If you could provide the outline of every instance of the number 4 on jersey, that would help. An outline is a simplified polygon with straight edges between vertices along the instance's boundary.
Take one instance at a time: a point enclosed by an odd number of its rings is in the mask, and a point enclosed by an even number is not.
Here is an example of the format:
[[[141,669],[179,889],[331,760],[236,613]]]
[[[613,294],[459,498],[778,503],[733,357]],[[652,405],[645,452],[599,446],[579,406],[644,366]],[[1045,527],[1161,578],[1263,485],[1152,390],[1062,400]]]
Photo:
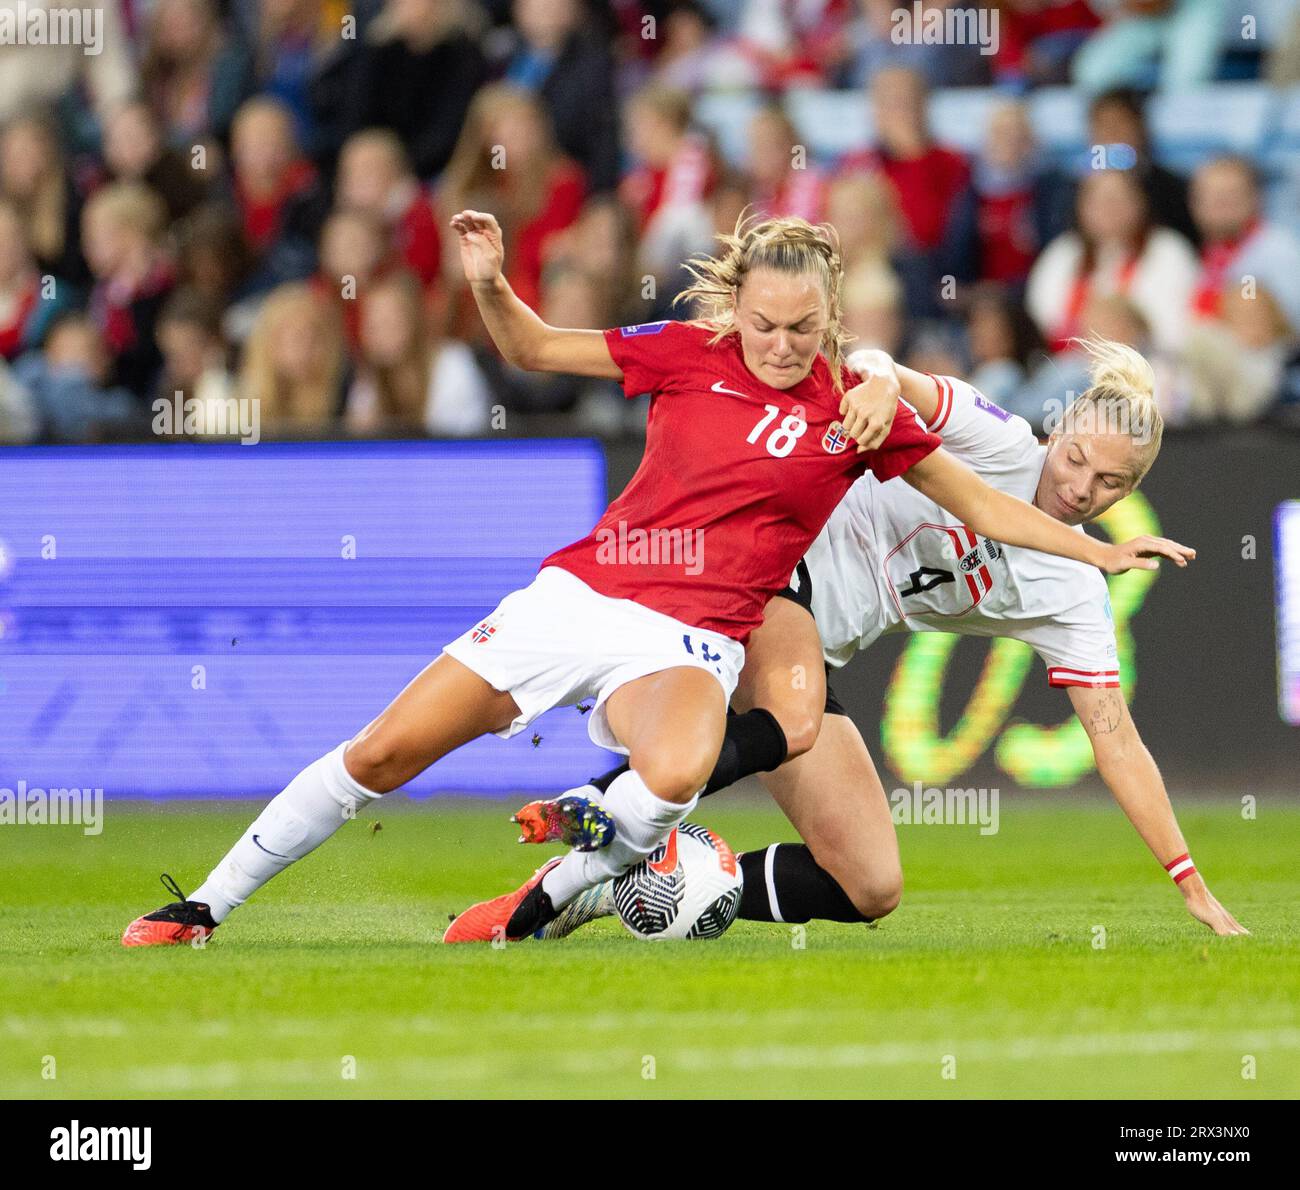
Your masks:
[[[955,582],[955,576],[950,571],[922,566],[909,574],[910,586],[899,588],[899,594],[905,597],[917,595],[930,590],[942,584]]]

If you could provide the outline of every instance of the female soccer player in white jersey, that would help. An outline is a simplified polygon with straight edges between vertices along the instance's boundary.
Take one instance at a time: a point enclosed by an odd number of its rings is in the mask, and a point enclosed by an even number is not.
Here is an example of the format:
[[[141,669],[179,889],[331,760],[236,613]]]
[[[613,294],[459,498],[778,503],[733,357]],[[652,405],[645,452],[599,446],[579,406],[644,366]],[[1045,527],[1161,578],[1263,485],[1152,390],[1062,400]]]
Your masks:
[[[821,657],[806,648],[813,616],[827,667],[840,667],[888,631],[939,631],[1022,640],[1044,658],[1050,685],[1065,689],[1090,740],[1099,772],[1148,847],[1173,878],[1191,915],[1221,936],[1246,932],[1212,894],[1191,861],[1158,769],[1139,737],[1120,686],[1115,634],[1105,580],[1096,569],[1065,558],[1012,547],[977,534],[919,491],[863,477],[840,504],[751,642],[735,705],[762,707],[772,718],[747,715],[771,737],[787,736],[790,761],[761,778],[805,840],[744,853],[741,918],[800,923],[815,918],[844,921],[874,920],[894,910],[902,894],[902,870],[889,804],[863,738],[822,679]],[[879,352],[854,352],[849,365],[891,379],[947,450],[1000,490],[1034,503],[1066,526],[1090,522],[1136,488],[1156,458],[1163,432],[1149,364],[1136,352],[1119,344],[1093,341],[1092,384],[1068,411],[1046,447],[1039,444],[1027,422],[1003,411],[964,381],[910,372]],[[737,737],[733,728],[708,789],[771,765],[756,728]],[[554,930],[561,935],[602,909],[600,898],[591,897]],[[804,666],[806,688],[790,681],[793,666]]]
[[[857,382],[842,363],[841,264],[832,232],[789,217],[739,225],[719,255],[696,263],[717,286],[710,321],[660,323],[602,331],[551,328],[514,295],[504,278],[502,232],[491,214],[465,210],[453,218],[466,276],[488,329],[506,360],[528,369],[621,379],[627,394],[652,393],[643,465],[589,537],[551,555],[530,587],[507,596],[492,614],[451,643],[370,725],[301,772],[266,808],[192,896],[178,901],[131,923],[122,939],[128,945],[175,944],[212,929],[274,875],[315,848],[366,804],[410,780],[451,750],[487,732],[511,737],[550,707],[594,699],[588,730],[596,742],[628,754],[630,767],[610,785],[601,807],[572,799],[549,804],[534,824],[536,836],[575,847],[513,892],[465,911],[446,932],[448,942],[526,938],[583,891],[624,872],[651,852],[690,811],[720,752],[728,703],[744,661],[744,644],[844,494],[867,469],[883,482],[902,474],[980,533],[1122,571],[1157,553],[1183,564],[1193,551],[1158,537],[1109,546],[1075,534],[1042,512],[989,487],[938,448],[939,441],[909,413],[883,425],[898,403]],[[648,563],[608,548],[631,528],[703,538],[703,564]],[[854,436],[869,450],[847,450]]]

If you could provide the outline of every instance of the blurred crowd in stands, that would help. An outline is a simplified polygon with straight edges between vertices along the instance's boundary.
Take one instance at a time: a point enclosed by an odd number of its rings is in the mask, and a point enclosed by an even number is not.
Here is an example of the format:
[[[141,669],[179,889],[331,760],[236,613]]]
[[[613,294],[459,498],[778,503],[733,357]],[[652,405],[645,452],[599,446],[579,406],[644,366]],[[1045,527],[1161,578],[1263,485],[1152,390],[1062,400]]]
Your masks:
[[[104,0],[102,53],[71,46],[0,44],[0,441],[80,442],[151,436],[161,398],[200,412],[190,429],[217,433],[203,414],[241,398],[257,401],[262,436],[481,434],[493,429],[638,434],[645,412],[609,383],[519,372],[495,353],[464,284],[449,215],[466,207],[494,212],[506,232],[508,281],[552,325],[595,328],[681,316],[682,263],[749,208],[833,223],[846,263],[844,322],[862,345],[883,347],[917,368],[968,376],[993,399],[1042,427],[1046,410],[1086,386],[1085,361],[1070,341],[1090,331],[1140,347],[1157,365],[1159,399],[1171,426],[1232,422],[1300,423],[1300,219],[1266,214],[1261,163],[1211,152],[1185,175],[1161,164],[1145,122],[1146,93],[1180,94],[1242,77],[1300,104],[1300,5],[1268,44],[1235,35],[1234,0],[996,0],[997,44],[916,44],[894,36],[903,0],[523,0]],[[870,113],[871,142],[832,158],[808,153],[789,110],[789,96],[808,87],[856,92]],[[1040,88],[1069,85],[1085,97],[1088,151],[1069,169],[1040,149],[1025,100]],[[934,87],[999,88],[979,150],[961,153],[927,115]],[[757,97],[739,161],[725,156],[699,114],[702,96],[740,90]],[[65,8],[64,0],[28,0],[28,8]]]

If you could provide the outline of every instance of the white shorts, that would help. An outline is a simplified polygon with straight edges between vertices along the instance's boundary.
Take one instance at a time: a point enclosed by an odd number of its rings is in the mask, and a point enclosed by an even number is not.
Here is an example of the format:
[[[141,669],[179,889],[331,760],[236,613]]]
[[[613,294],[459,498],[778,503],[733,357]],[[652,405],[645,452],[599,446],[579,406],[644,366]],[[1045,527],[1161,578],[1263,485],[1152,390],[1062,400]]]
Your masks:
[[[603,596],[565,569],[546,566],[528,587],[508,594],[488,617],[442,650],[465,665],[497,689],[512,694],[521,714],[499,736],[509,739],[550,708],[596,699],[588,718],[589,736],[597,745],[626,755],[609,727],[604,704],[615,690],[634,679],[677,666],[694,666],[716,676],[729,703],[744,662],[744,648],[731,638],[696,628],[630,600]]]

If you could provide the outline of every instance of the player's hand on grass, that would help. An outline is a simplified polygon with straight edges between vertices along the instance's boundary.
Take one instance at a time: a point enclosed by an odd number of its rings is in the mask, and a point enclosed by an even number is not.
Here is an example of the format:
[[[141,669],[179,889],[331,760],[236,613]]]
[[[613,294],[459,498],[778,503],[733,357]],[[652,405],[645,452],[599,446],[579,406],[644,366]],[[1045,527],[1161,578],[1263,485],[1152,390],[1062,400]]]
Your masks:
[[[451,218],[450,225],[458,234],[461,259],[466,278],[471,284],[494,282],[501,272],[504,258],[503,237],[500,225],[491,213],[469,210],[463,210]]]
[[[1247,935],[1251,932],[1239,924],[1231,913],[1222,906],[1196,874],[1181,885],[1187,909],[1190,914],[1220,936]]]
[[[1159,557],[1168,558],[1180,567],[1184,567],[1197,556],[1195,550],[1163,537],[1141,536],[1125,542],[1106,546],[1101,568],[1110,574],[1120,574],[1132,569],[1155,570],[1159,569]]]
[[[840,403],[841,420],[847,435],[858,442],[858,453],[879,448],[883,444],[891,429],[901,388],[896,372],[890,369],[866,375],[861,383],[846,391]]]

